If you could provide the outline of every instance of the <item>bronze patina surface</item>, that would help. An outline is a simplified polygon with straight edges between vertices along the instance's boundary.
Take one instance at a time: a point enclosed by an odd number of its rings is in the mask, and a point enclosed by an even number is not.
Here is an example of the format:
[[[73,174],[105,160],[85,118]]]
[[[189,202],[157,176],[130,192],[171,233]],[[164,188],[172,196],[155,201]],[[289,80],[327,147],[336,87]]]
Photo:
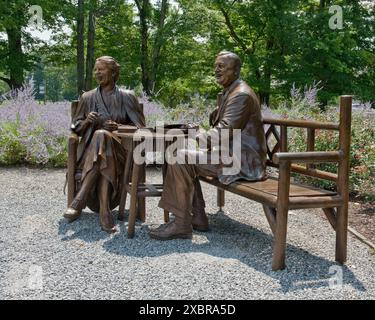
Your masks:
[[[140,128],[145,126],[145,118],[135,95],[130,91],[119,89],[116,85],[119,76],[120,66],[113,57],[104,56],[97,59],[94,70],[96,79],[99,85],[97,88],[82,95],[76,113],[73,117],[72,130],[81,137],[77,157],[77,167],[81,172],[81,187],[64,216],[71,222],[79,217],[82,209],[88,206],[92,211],[100,213],[100,221],[103,229],[109,232],[115,231],[111,211],[119,204],[123,170],[126,156],[120,140],[112,133],[121,125],[133,125]]]
[[[210,141],[209,137],[219,133],[224,129],[231,131],[238,128],[241,132],[241,145],[240,156],[240,168],[236,174],[228,175],[224,174],[224,163],[214,164],[210,163],[186,164],[177,163],[168,166],[162,195],[159,206],[175,215],[175,220],[150,232],[152,238],[163,240],[178,238],[191,238],[192,228],[202,231],[208,230],[208,221],[205,211],[205,205],[198,176],[206,176],[218,178],[221,183],[228,184],[240,179],[251,181],[265,180],[266,176],[266,144],[259,101],[253,90],[240,78],[241,62],[240,58],[233,53],[224,51],[217,56],[215,63],[215,73],[217,81],[224,89],[223,93],[219,95],[217,108],[210,116],[210,122],[212,129],[198,137],[206,141]],[[187,159],[197,157],[199,152],[207,152],[207,158],[210,159],[210,151],[216,146],[212,143],[208,143],[208,151],[202,149],[198,151],[184,150],[179,152]],[[233,142],[229,138],[229,149],[233,152]]]

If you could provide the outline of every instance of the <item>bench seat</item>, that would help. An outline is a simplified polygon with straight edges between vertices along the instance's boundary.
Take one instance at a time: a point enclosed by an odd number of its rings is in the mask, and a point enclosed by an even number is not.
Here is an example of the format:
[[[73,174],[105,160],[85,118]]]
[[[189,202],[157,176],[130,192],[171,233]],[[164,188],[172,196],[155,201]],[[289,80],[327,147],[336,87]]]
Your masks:
[[[223,190],[231,192],[247,198],[267,205],[274,208],[277,207],[278,189],[278,179],[271,177],[264,181],[254,182],[250,182],[241,180],[228,185],[221,184],[216,178],[208,177],[200,177],[200,180],[207,183],[215,186]],[[323,208],[336,207],[342,203],[342,198],[337,193],[304,185],[297,183],[291,182],[290,186],[289,201],[288,209],[319,208]]]

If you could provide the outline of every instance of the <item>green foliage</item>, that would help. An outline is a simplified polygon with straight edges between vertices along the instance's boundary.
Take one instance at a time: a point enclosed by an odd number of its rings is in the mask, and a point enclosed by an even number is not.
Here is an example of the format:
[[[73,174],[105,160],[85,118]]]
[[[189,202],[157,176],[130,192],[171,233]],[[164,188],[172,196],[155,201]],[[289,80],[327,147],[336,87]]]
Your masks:
[[[41,7],[43,12],[43,26],[53,28],[59,28],[64,20],[56,18],[65,11],[61,8],[71,7],[70,1],[66,0],[57,2],[45,0],[35,0],[31,1],[25,0],[14,0],[10,1],[2,1],[0,7],[0,40],[0,56],[2,61],[0,68],[1,80],[5,81],[10,86],[18,88],[23,85],[25,72],[31,70],[39,60],[37,53],[40,45],[43,42],[31,36],[26,30],[29,24],[30,15],[28,11],[32,5],[37,5]]]
[[[136,87],[139,83],[141,74],[139,65],[140,63],[139,51],[140,41],[137,25],[133,22],[136,18],[133,6],[127,2],[115,0],[116,1],[105,1],[101,6],[97,13],[96,34],[96,48],[95,57],[106,55],[115,57],[121,66],[121,75],[119,80],[119,84],[132,88]]]
[[[168,107],[174,108],[181,103],[186,103],[191,95],[197,93],[210,99],[214,99],[218,90],[213,77],[213,64],[216,54],[223,49],[231,50],[239,54],[243,61],[242,77],[253,87],[260,97],[267,104],[287,98],[291,85],[303,86],[319,82],[322,88],[318,96],[319,104],[323,106],[333,102],[339,94],[355,94],[361,101],[375,101],[375,77],[374,7],[361,1],[345,0],[330,1],[300,0],[246,1],[170,0],[164,26],[158,30],[161,1],[150,1],[147,13],[149,68],[153,68],[153,56],[156,44],[161,45],[156,67],[155,84],[151,92]],[[75,99],[76,73],[76,26],[77,6],[75,2],[65,0],[63,5],[42,0],[32,2],[42,6],[47,26],[54,28],[54,43],[43,46],[31,36],[23,32],[22,39],[26,44],[23,58],[19,61],[14,57],[0,67],[0,74],[8,76],[10,65],[20,65],[24,71],[30,69],[35,61],[42,61],[45,66],[44,79],[47,84],[47,100]],[[138,10],[133,1],[113,0],[97,1],[95,37],[95,56],[106,55],[114,56],[123,66],[119,84],[131,88],[139,86],[142,76],[141,30]],[[27,21],[27,9],[31,2],[24,0],[16,0],[9,6],[3,4],[0,16],[0,32],[5,32],[5,26],[24,26]],[[344,28],[340,30],[331,30],[328,23],[332,16],[328,9],[334,4],[342,6],[344,14]],[[0,41],[0,56],[7,55],[8,44],[3,36]],[[63,25],[70,26],[73,32],[67,35],[62,30]],[[92,1],[85,0],[86,16]]]
[[[22,143],[19,132],[18,127],[19,129],[19,123],[15,122],[5,122],[0,128],[0,164],[18,164],[22,163],[26,155],[26,147]]]
[[[61,147],[59,148],[55,148],[54,146],[48,145],[47,144],[47,149],[49,156],[48,164],[47,166],[59,168],[67,167],[66,166],[68,158],[68,142],[67,138],[63,136],[57,139],[57,144]]]
[[[166,23],[164,39],[155,92],[158,92],[158,98],[168,107],[174,108],[181,103],[187,103],[193,94],[198,94],[213,99],[216,95],[219,89],[215,83],[213,67],[215,56],[223,47],[217,45],[216,40],[218,31],[222,32],[222,28],[217,23],[214,17],[218,14],[211,10],[200,1],[182,1],[178,1],[179,8],[171,9],[169,14],[169,18]],[[224,37],[221,37],[222,44],[225,48],[227,42]]]

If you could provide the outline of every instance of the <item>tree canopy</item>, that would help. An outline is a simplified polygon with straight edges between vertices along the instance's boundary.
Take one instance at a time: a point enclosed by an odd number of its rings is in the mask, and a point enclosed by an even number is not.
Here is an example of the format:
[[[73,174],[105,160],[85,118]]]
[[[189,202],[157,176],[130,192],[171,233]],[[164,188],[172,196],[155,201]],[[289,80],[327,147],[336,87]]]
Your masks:
[[[362,101],[375,101],[375,41],[374,32],[375,6],[373,1],[345,0],[193,0],[67,0],[55,2],[44,0],[7,0],[0,3],[0,80],[10,88],[19,88],[32,74],[35,81],[46,87],[46,98],[52,100],[72,99],[95,86],[92,76],[92,70],[95,58],[104,55],[114,56],[123,67],[119,84],[131,88],[141,88],[150,96],[156,97],[172,107],[198,93],[209,98],[214,98],[219,89],[215,83],[213,72],[213,61],[218,52],[225,49],[236,52],[243,60],[242,76],[255,90],[263,103],[271,105],[289,97],[290,88],[320,83],[319,101],[324,106],[341,94],[352,94]],[[53,30],[53,38],[47,44],[37,40],[27,29],[30,17],[28,10],[31,5],[39,5],[43,10],[44,27]],[[342,8],[342,26],[340,12],[334,8]],[[6,91],[4,84],[0,89]],[[67,28],[73,31],[66,33]]]

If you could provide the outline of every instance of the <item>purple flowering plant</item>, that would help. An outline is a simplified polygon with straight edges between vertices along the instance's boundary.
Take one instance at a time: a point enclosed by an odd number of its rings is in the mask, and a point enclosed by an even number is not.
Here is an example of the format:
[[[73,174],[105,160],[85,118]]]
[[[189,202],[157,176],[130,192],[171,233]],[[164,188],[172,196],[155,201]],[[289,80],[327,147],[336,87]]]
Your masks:
[[[157,125],[155,124],[158,122],[170,123],[172,121],[170,112],[163,104],[159,102],[154,98],[149,97],[146,93],[142,92],[141,92],[138,99],[140,103],[142,103],[147,126],[153,127]]]
[[[69,132],[70,116],[69,102],[48,103],[42,104],[35,100],[33,84],[28,84],[22,89],[18,90],[11,98],[7,99],[0,104],[0,164],[7,165],[25,163],[23,164],[60,166],[65,166],[67,158],[67,136]]]

